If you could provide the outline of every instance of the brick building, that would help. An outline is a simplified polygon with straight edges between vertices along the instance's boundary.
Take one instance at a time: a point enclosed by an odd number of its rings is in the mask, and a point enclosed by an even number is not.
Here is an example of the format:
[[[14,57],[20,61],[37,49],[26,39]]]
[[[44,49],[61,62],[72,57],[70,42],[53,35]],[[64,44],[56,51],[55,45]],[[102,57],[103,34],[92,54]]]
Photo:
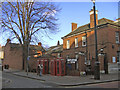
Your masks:
[[[52,46],[49,48],[48,49],[45,54],[49,54],[57,58],[60,57],[62,57],[63,48],[63,44],[60,45],[60,42],[58,41],[56,46]]]
[[[67,69],[67,75],[79,75],[85,72],[88,68],[87,66],[89,66],[89,70],[94,71],[95,53],[95,43],[94,26],[94,16],[93,9],[91,9],[90,14],[90,23],[87,24],[79,27],[78,28],[76,23],[72,23],[72,31],[68,34],[66,36],[62,37],[63,41],[63,53],[62,53],[64,58],[66,59],[67,63],[66,65]],[[96,16],[97,32],[97,36],[98,44],[97,42],[98,48],[98,56],[100,63],[100,71],[103,72],[105,71],[107,65],[108,71],[110,73],[113,71],[111,70],[115,71],[116,66],[117,68],[117,63],[120,62],[120,29],[119,31],[120,26],[118,24],[119,20],[115,21],[114,21],[104,18],[98,20],[98,12],[96,9]]]
[[[52,46],[50,47],[46,50],[45,54],[39,58],[43,57],[44,59],[47,58],[49,60],[49,73],[51,73],[51,60],[55,59],[55,60],[57,60],[57,58],[59,58],[62,57],[62,52],[63,52],[63,45],[62,44],[60,45],[60,42],[58,41],[56,46]],[[56,66],[56,65],[55,65]],[[56,67],[55,68],[56,68]]]
[[[5,65],[9,65],[9,68],[14,69],[22,70],[23,62],[23,53],[22,48],[20,44],[12,43],[11,43],[10,39],[8,39],[6,44],[4,48],[4,56],[3,65],[5,68]],[[36,64],[37,58],[35,58],[41,55],[45,52],[44,48],[43,48],[41,43],[38,43],[38,45],[30,45],[29,50],[30,54],[29,52],[30,58],[29,62],[28,60],[30,70],[36,69]],[[25,63],[25,69],[26,67],[26,61]]]

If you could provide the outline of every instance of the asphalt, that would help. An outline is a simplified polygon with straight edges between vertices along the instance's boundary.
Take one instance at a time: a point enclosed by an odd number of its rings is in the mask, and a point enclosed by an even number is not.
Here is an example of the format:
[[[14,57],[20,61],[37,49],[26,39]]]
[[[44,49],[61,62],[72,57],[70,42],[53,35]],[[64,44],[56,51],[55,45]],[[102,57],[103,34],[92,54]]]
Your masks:
[[[40,76],[39,76],[35,73],[28,72],[28,74],[27,76],[27,72],[23,71],[13,70],[5,70],[2,72],[11,73],[18,76],[29,78],[43,81],[51,83],[54,83],[60,86],[71,86],[86,85],[91,84],[102,83],[116,81],[120,81],[120,78],[118,78],[118,73],[116,72],[117,73],[107,74],[100,74],[100,80],[95,80],[93,75],[89,75],[75,76],[55,76],[48,74]]]

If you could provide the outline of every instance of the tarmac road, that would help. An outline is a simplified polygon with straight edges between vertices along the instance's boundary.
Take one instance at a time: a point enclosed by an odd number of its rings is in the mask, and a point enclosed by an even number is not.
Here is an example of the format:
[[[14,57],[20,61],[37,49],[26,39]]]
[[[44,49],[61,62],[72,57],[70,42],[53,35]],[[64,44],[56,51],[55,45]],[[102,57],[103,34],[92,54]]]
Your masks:
[[[112,81],[114,81],[114,82],[106,82],[105,84],[105,82],[93,84],[94,83],[88,83],[87,85],[85,84],[80,84],[82,85],[77,84],[76,86],[76,84],[72,86],[70,85],[66,86],[68,85],[61,85],[61,83],[59,87],[59,85],[56,85],[59,83],[54,83],[57,81],[62,79],[62,81],[65,81],[63,80],[73,81],[77,80],[70,77],[68,78],[69,77],[65,78],[64,76],[64,80],[63,79],[63,76],[61,79],[60,77],[56,79],[56,78],[52,80],[51,79],[49,79],[53,77],[48,78],[47,80],[46,78],[48,77],[42,76],[43,77],[36,76],[36,78],[42,78],[44,79],[45,77],[45,80],[42,80],[42,81],[39,79],[32,78],[28,78],[27,76],[24,77],[20,75],[14,73],[14,74],[11,72],[3,72],[3,78],[7,79],[5,80],[10,80],[6,83],[3,83],[3,88],[112,88],[110,87],[114,88],[118,88],[118,82],[115,81],[117,79],[113,80]],[[109,78],[110,80],[115,78],[116,74],[115,76],[114,75],[110,75],[112,76],[109,75]],[[34,74],[29,74],[30,76]],[[105,77],[103,78],[106,78],[106,74]],[[90,79],[91,81],[93,80],[91,79]],[[67,84],[64,82],[62,83],[64,83]],[[113,78],[113,77],[113,76],[115,77]],[[108,75],[107,76],[108,78]]]
[[[9,80],[9,82],[3,83],[2,88],[51,88],[58,87],[56,85],[51,83],[47,83],[43,81],[32,79],[18,76],[14,75],[11,73],[7,73],[3,72],[3,78],[7,78],[5,79]]]

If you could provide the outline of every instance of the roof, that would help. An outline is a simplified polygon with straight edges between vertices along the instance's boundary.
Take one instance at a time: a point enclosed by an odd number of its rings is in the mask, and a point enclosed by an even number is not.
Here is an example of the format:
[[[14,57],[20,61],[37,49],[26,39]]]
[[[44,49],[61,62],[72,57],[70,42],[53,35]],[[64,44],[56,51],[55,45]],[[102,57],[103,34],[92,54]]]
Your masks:
[[[63,51],[63,44],[61,45],[53,46],[49,48],[48,49],[46,52],[46,54],[58,53]]]
[[[92,29],[90,27],[90,23],[87,24],[79,27],[77,29],[71,32],[62,38],[66,37],[79,33],[84,31],[87,30]],[[106,24],[107,23],[115,24],[114,21],[104,18],[98,20],[98,25],[97,26]]]
[[[12,48],[21,48],[21,45],[16,43],[9,43],[11,49]]]
[[[41,56],[36,57],[38,58],[56,58],[56,57],[50,54],[44,54]]]
[[[30,49],[32,50],[36,50],[39,51],[37,50],[41,51],[45,51],[45,50],[42,46],[34,45],[30,45]],[[11,49],[12,48],[17,48],[17,49],[21,48],[21,45],[16,43],[9,43]]]
[[[30,49],[33,50],[45,51],[45,50],[42,46],[34,45],[30,45]]]

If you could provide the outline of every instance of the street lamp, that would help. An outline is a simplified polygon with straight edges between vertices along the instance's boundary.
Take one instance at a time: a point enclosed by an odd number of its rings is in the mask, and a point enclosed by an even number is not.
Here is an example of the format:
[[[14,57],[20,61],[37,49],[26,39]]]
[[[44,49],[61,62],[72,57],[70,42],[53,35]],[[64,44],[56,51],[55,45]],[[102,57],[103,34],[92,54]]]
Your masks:
[[[94,77],[95,80],[100,80],[100,65],[99,67],[100,62],[98,61],[98,57],[97,44],[97,36],[96,23],[96,15],[95,4],[95,0],[90,0],[93,2],[94,6],[93,5],[94,15],[94,24],[95,38],[95,64]]]

